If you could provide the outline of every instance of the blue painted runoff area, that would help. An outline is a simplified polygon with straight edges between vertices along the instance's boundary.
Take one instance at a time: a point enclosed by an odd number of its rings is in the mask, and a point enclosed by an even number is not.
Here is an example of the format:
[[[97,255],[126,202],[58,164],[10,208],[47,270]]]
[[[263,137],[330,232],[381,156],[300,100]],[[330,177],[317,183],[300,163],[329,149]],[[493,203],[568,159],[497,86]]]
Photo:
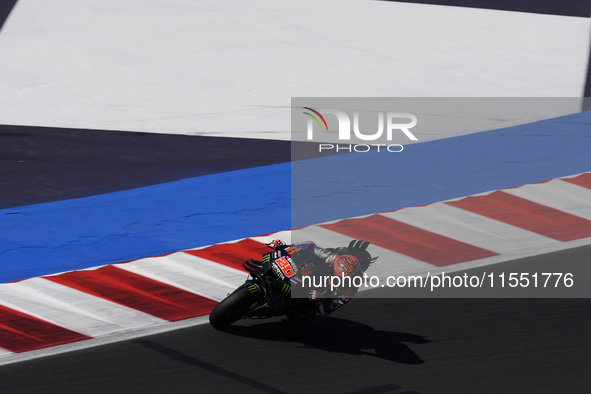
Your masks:
[[[591,111],[525,125],[406,146],[402,153],[355,153],[247,169],[193,178],[147,187],[78,199],[0,210],[0,283],[48,274],[141,258],[343,218],[413,206],[590,171],[591,167]]]
[[[299,228],[309,224],[427,204],[474,194],[591,171],[591,111],[519,126],[409,145],[400,153],[379,152],[355,153],[292,163],[292,228]]]
[[[285,163],[193,178],[141,188],[77,199],[0,210],[0,283],[43,275],[148,257],[274,231],[289,229],[290,194],[289,163]]]

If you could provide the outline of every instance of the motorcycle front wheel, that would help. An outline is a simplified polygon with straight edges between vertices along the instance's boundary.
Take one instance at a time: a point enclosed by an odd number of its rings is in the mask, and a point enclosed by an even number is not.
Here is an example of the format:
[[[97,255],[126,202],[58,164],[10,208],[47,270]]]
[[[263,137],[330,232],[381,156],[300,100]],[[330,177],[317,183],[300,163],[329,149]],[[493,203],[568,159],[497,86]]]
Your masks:
[[[251,308],[258,306],[259,295],[250,293],[244,288],[239,288],[222,301],[214,308],[209,317],[210,324],[216,329],[220,330],[230,325],[238,320],[246,314]]]

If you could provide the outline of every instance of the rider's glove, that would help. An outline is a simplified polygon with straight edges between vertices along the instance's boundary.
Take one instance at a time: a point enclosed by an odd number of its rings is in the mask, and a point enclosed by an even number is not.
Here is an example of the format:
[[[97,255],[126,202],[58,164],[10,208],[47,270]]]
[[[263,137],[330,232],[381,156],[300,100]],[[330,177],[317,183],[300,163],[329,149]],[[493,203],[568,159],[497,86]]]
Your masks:
[[[287,245],[283,242],[280,240],[274,240],[269,243],[265,244],[270,248],[276,250],[280,250],[286,247]]]

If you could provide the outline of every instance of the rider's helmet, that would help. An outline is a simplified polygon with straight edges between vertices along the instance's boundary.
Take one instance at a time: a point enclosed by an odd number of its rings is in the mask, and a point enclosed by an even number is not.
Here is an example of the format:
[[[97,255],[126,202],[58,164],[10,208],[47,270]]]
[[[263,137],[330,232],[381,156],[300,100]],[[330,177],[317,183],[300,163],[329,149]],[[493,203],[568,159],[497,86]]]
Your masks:
[[[359,266],[359,262],[355,256],[351,255],[340,255],[335,253],[328,256],[325,261],[330,266],[331,266],[334,272],[338,276],[349,276],[355,273],[355,272]]]

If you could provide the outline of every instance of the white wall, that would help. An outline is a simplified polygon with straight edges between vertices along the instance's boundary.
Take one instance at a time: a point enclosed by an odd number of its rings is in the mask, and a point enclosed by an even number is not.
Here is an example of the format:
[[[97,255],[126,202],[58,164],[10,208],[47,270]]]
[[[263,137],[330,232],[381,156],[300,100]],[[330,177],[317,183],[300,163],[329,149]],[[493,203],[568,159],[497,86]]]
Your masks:
[[[0,124],[33,125],[192,134],[288,139],[290,124],[289,104],[291,96],[440,96],[581,97],[585,78],[590,34],[590,19],[547,15],[361,0],[224,0],[19,0],[0,34]]]

